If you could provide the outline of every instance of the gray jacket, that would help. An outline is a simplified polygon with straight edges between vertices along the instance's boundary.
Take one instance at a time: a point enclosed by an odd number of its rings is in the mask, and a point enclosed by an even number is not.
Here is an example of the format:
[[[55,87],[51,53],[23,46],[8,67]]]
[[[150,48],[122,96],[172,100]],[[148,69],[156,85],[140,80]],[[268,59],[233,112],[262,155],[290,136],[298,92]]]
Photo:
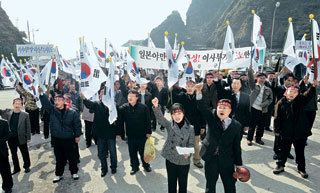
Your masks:
[[[31,126],[29,116],[29,114],[21,111],[19,118],[18,126],[17,130],[19,142],[20,145],[28,143],[27,142],[27,140],[31,140]],[[9,128],[10,130],[10,120],[12,116],[13,112],[13,110],[7,109],[5,110],[0,110],[0,116],[8,122]]]
[[[252,107],[256,99],[260,92],[260,86],[258,86],[255,82],[255,80],[252,71],[249,70],[248,74],[248,78],[249,86],[251,91],[250,98],[250,106]],[[272,91],[269,87],[265,86],[263,94],[262,103],[262,113],[267,113],[268,111],[268,106],[272,103],[273,99],[273,96]],[[251,112],[251,108],[250,109]]]
[[[167,136],[167,140],[166,140],[163,148],[161,154],[164,158],[173,163],[177,165],[189,165],[190,163],[190,157],[187,159],[185,159],[184,155],[179,155],[176,149],[176,146],[185,147],[194,147],[194,130],[193,126],[187,123],[185,123],[181,129],[179,128],[177,124],[169,121],[162,115],[160,104],[157,109],[153,107],[153,109],[154,113],[157,120],[162,126],[166,128],[168,133]]]

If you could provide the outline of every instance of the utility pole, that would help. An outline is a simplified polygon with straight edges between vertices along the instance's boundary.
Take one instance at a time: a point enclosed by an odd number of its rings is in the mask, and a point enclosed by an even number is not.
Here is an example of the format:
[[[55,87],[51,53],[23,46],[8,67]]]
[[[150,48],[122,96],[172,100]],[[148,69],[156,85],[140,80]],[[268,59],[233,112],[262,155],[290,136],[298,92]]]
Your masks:
[[[28,36],[29,44],[31,44],[30,31],[29,27],[29,23],[27,19],[27,24]]]

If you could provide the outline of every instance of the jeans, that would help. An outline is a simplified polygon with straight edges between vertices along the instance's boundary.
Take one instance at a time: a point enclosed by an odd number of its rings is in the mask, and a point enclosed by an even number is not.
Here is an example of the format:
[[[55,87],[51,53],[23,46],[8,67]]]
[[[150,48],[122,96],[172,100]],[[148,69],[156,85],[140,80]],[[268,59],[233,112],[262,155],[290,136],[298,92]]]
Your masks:
[[[110,155],[111,164],[110,168],[112,169],[116,169],[117,167],[117,156],[116,143],[116,139],[110,139],[98,137],[98,156],[100,160],[101,164],[101,171],[106,172],[108,171],[107,162],[107,153],[109,149]]]

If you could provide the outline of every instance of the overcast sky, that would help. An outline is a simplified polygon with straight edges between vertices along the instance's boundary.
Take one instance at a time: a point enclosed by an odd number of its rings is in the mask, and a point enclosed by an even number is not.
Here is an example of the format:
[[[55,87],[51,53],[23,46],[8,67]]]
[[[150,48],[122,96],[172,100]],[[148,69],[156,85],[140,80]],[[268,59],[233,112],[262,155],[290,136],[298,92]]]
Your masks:
[[[37,44],[43,44],[50,43],[59,46],[60,53],[67,59],[74,57],[76,52],[79,48],[79,43],[78,38],[85,35],[85,39],[88,44],[92,41],[99,48],[104,49],[104,39],[105,37],[113,43],[115,47],[119,47],[129,39],[139,40],[147,38],[147,33],[157,26],[174,10],[178,10],[185,22],[186,13],[192,0],[53,0],[0,0],[3,8],[7,13],[12,23],[22,31],[27,31],[27,20],[29,21],[30,31],[40,29],[35,33],[35,40]],[[31,32],[31,42],[33,40]]]

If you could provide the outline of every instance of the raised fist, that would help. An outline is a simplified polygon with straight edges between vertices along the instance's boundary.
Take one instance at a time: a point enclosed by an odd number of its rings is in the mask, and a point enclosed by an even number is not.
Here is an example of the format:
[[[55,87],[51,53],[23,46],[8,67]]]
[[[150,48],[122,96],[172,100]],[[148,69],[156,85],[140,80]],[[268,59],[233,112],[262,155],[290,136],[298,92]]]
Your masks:
[[[152,101],[153,106],[156,108],[158,107],[158,99],[155,97]]]
[[[203,83],[199,83],[195,85],[196,92],[199,94],[200,94],[203,87]]]

